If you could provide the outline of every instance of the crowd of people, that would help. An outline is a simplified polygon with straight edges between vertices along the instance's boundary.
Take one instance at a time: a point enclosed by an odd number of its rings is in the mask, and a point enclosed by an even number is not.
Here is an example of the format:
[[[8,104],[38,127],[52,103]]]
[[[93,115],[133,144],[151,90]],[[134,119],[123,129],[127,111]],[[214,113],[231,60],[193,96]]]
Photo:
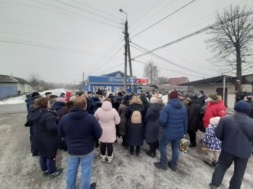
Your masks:
[[[101,161],[112,163],[114,151],[113,144],[122,136],[122,146],[128,150],[131,155],[139,156],[144,140],[150,148],[146,151],[147,156],[153,158],[157,156],[157,151],[160,150],[160,161],[154,162],[154,166],[159,169],[176,171],[179,154],[179,146],[181,139],[188,134],[190,142],[189,148],[197,147],[196,134],[198,130],[204,132],[201,142],[207,146],[207,156],[204,162],[210,166],[214,166],[215,170],[210,185],[213,189],[219,187],[226,171],[234,161],[236,167],[230,183],[230,189],[240,188],[248,160],[252,154],[253,119],[253,107],[252,94],[248,94],[246,102],[242,101],[235,104],[235,115],[227,116],[226,107],[221,97],[215,93],[206,96],[202,90],[196,94],[187,96],[176,91],[171,91],[168,95],[168,102],[164,101],[161,94],[155,93],[151,95],[143,93],[139,94],[126,94],[122,91],[115,94],[106,94],[102,91],[98,91],[97,94],[78,92],[73,94],[69,91],[58,96],[48,92],[42,96],[37,92],[32,93],[26,100],[28,114],[25,126],[30,126],[31,152],[33,156],[39,156],[39,161],[43,176],[53,178],[59,176],[62,172],[62,168],[57,168],[55,162],[58,148],[68,152],[68,160],[66,181],[67,189],[75,189],[78,168],[81,163],[81,189],[96,188],[96,183],[90,183],[92,172],[92,167],[94,156],[94,148],[99,146]],[[166,145],[171,144],[172,153],[171,160],[167,159]]]

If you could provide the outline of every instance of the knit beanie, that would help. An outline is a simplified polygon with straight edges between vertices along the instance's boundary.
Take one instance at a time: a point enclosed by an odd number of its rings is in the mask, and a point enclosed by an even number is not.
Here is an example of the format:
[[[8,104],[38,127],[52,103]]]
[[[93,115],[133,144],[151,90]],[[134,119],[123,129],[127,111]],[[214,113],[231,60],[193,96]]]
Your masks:
[[[126,95],[127,96],[124,96],[123,100],[125,101],[129,101],[130,100],[130,96]]]
[[[217,94],[215,93],[211,94],[210,94],[207,96],[214,100],[217,100],[218,98]]]
[[[37,92],[33,92],[31,96],[32,97],[39,96],[41,95]]]
[[[174,99],[178,98],[178,93],[175,91],[173,91],[169,93],[169,99]]]
[[[234,107],[234,110],[241,113],[248,113],[250,110],[250,105],[248,103],[241,100],[242,101],[237,102]]]

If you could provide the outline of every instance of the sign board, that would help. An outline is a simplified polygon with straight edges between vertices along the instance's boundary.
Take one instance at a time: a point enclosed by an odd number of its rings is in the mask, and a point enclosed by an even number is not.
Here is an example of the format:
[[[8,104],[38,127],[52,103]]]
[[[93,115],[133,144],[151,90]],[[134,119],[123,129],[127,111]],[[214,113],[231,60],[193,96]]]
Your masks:
[[[135,82],[133,83],[138,84],[143,84],[144,85],[148,84],[148,79],[135,79]]]

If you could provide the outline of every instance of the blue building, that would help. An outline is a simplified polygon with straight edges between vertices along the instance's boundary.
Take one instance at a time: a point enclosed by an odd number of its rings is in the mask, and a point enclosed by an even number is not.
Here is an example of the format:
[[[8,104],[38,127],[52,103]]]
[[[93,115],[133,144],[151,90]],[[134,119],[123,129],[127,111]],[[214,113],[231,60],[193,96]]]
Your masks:
[[[11,76],[5,75],[0,75],[0,99],[2,99],[15,96],[24,94],[29,92],[32,91],[31,87],[28,82],[23,79]]]
[[[93,93],[98,91],[98,89],[103,89],[107,91],[108,92],[119,92],[124,91],[124,73],[120,71],[116,71],[111,73],[99,76],[89,76],[87,81],[83,83],[82,84],[82,91],[89,91]],[[129,75],[128,77],[127,75],[127,89],[126,93],[130,93],[131,91],[131,81],[133,84],[135,93],[139,92],[138,89],[138,87],[148,83],[143,83],[143,79],[138,79],[134,77],[132,80]]]

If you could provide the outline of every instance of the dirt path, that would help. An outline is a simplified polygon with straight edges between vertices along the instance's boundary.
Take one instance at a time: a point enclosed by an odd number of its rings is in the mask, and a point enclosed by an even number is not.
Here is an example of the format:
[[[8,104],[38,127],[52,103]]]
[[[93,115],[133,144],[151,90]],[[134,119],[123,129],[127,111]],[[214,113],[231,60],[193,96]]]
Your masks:
[[[209,167],[203,163],[202,159],[204,154],[200,149],[200,145],[196,148],[191,150],[187,153],[181,153],[177,173],[170,170],[164,171],[156,169],[153,165],[153,162],[158,161],[159,157],[153,158],[147,157],[145,153],[147,146],[142,146],[141,153],[139,157],[129,155],[128,151],[122,147],[120,141],[115,144],[114,155],[115,157],[112,164],[102,163],[99,156],[99,149],[95,149],[95,157],[94,161],[92,181],[97,182],[97,189],[143,189],[207,189],[213,172],[213,168]],[[23,126],[25,121],[26,113],[18,113],[14,114],[8,114],[0,115],[0,139],[1,137],[0,149],[1,153],[0,158],[0,189],[7,189],[65,189],[66,158],[67,153],[60,151],[57,158],[57,166],[64,168],[64,173],[59,177],[51,180],[43,178],[38,163],[38,157],[32,157],[30,152],[29,129]],[[242,189],[253,189],[253,158],[250,158],[243,182]],[[228,188],[228,184],[234,167],[231,167],[225,176],[221,189]],[[80,172],[76,184],[80,186]],[[168,148],[168,157],[171,157],[170,151]]]

